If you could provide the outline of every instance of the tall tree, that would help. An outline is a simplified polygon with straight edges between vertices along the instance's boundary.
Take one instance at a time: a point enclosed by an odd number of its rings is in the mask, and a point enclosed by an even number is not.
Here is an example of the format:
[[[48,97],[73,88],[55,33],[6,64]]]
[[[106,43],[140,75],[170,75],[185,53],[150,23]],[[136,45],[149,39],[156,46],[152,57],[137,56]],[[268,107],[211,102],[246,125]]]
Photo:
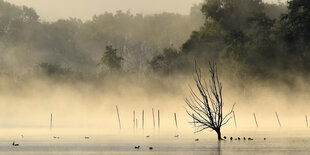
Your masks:
[[[106,51],[105,51],[103,56],[101,58],[98,64],[96,65],[104,65],[111,71],[119,71],[121,68],[121,62],[123,59],[123,58],[117,55],[117,49],[115,49],[111,46],[113,45],[108,45],[110,46],[106,46]]]
[[[196,86],[199,92],[199,94],[190,89],[191,97],[184,99],[190,110],[186,110],[188,115],[193,118],[193,123],[197,124],[195,125],[200,129],[196,132],[200,132],[206,129],[214,130],[217,134],[218,140],[222,140],[221,133],[221,127],[227,123],[231,119],[230,115],[233,111],[233,106],[229,113],[225,115],[223,112],[223,108],[224,104],[222,94],[222,85],[218,78],[217,67],[215,63],[209,63],[210,67],[209,70],[211,74],[211,80],[208,85],[206,81],[202,78],[200,69],[195,62],[195,72],[193,76],[194,80],[195,80]]]

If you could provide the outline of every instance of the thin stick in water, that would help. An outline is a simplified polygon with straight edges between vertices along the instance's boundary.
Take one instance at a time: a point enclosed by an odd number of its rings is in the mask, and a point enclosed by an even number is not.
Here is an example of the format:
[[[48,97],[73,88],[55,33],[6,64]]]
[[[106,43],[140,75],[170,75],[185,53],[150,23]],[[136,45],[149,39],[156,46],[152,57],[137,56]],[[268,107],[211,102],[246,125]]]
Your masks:
[[[144,109],[142,112],[142,127],[144,130]]]
[[[307,115],[305,115],[306,123],[307,129],[308,127],[308,122]]]
[[[280,120],[276,111],[275,114],[277,118],[280,128],[282,127]]]
[[[253,113],[255,121],[257,127],[258,129],[258,124],[255,113]]]
[[[136,117],[136,128],[138,128],[138,119]]]
[[[121,123],[119,113],[118,106],[116,104],[116,109],[119,123],[119,127],[121,130]]]
[[[155,119],[154,112],[154,108],[152,108],[153,121],[153,128],[155,128]]]
[[[176,128],[178,128],[177,119],[176,113],[174,113],[175,121]]]
[[[133,128],[135,128],[135,111],[133,111]]]
[[[158,110],[158,128],[160,128],[160,110]]]
[[[53,120],[52,116],[53,117],[51,112],[50,121],[50,129],[52,129],[52,124],[53,126],[52,122]]]

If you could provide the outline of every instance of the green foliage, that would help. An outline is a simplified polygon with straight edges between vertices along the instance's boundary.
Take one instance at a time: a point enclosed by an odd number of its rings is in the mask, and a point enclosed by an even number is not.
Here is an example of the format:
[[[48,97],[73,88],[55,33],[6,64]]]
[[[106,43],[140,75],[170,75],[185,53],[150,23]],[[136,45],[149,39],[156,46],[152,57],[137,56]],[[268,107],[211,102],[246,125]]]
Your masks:
[[[31,38],[28,34],[33,34],[34,30],[30,31],[30,27],[35,25],[38,24],[39,17],[33,9],[24,6],[22,7],[17,7],[7,2],[1,1],[0,2],[0,40],[4,40],[4,38],[7,43],[14,44],[18,42],[22,42],[26,40]],[[28,31],[26,37],[24,31]],[[33,26],[32,29],[34,28]]]
[[[154,57],[153,58],[150,62],[150,64],[153,70],[155,71],[159,71],[168,74],[166,73],[170,73],[176,68],[177,64],[177,59],[180,55],[180,52],[176,49],[172,47],[169,47],[164,49],[162,54],[160,54]]]
[[[277,79],[286,74],[292,72],[299,72],[305,74],[310,73],[310,12],[309,14],[310,1],[304,0],[290,0],[286,9],[282,3],[277,5],[264,3],[260,0],[206,0],[201,10],[205,17],[205,24],[197,31],[193,31],[189,39],[182,45],[182,49],[178,56],[169,61],[163,54],[154,57],[152,63],[153,69],[165,71],[169,68],[169,70],[183,69],[190,64],[185,62],[191,62],[195,59],[202,63],[210,61],[210,60],[219,62],[229,72],[233,73],[239,79],[259,78],[268,79]],[[170,63],[179,64],[177,67],[171,68],[166,65]]]
[[[271,4],[265,3],[261,0],[206,0],[204,4],[193,6],[190,15],[183,15],[171,13],[164,13],[153,15],[134,14],[127,12],[105,13],[101,15],[96,15],[90,20],[84,21],[74,18],[60,20],[53,22],[42,22],[37,14],[32,8],[16,6],[0,0],[0,65],[1,71],[19,68],[25,69],[30,68],[36,63],[47,62],[61,66],[70,66],[74,69],[89,75],[96,74],[96,64],[98,64],[98,57],[102,57],[99,64],[113,70],[122,70],[137,73],[146,72],[149,64],[154,71],[167,74],[184,71],[191,67],[194,58],[202,64],[209,61],[215,61],[227,68],[241,78],[255,77],[266,78],[270,77],[277,78],[284,72],[291,72],[295,71],[306,74],[310,73],[310,0],[290,0],[287,5],[281,4]],[[43,65],[44,70],[53,73],[54,67],[47,65]],[[181,47],[180,51],[172,47],[168,48],[172,43],[177,47]],[[62,74],[62,71],[55,71],[55,74]],[[101,55],[105,48],[106,50],[103,56]]]
[[[282,16],[277,26],[277,31],[276,31],[279,36],[279,38],[283,40],[283,44],[282,44],[285,48],[287,58],[290,59],[290,64],[295,70],[300,71],[306,73],[310,73],[310,15],[310,1],[304,0],[293,0],[288,2],[288,13],[283,15]]]
[[[289,0],[287,9],[284,9],[283,4],[269,4],[265,3],[260,0],[206,0],[201,10],[205,17],[205,22],[199,31],[193,31],[191,36],[182,46],[180,57],[172,61],[188,59],[193,59],[193,57],[200,62],[207,62],[206,60],[216,61],[225,66],[232,72],[236,73],[237,77],[244,79],[247,77],[272,78],[279,78],[285,72],[299,71],[303,73],[309,73],[310,69],[310,12],[310,1],[306,0]],[[166,60],[159,54],[158,60]]]
[[[97,65],[103,65],[107,66],[110,71],[120,71],[121,69],[121,61],[124,59],[121,57],[117,56],[117,49],[114,49],[111,44],[110,46],[106,46],[106,52],[105,50],[104,54],[100,60]]]
[[[198,28],[203,21],[202,16],[197,7],[191,11],[196,12],[189,15],[183,15],[172,13],[163,13],[152,15],[133,14],[129,12],[118,11],[115,13],[106,13],[93,16],[91,20],[83,21],[75,18],[61,19],[54,22],[46,22],[40,19],[36,12],[32,8],[16,6],[2,0],[0,0],[0,68],[2,72],[19,72],[19,70],[24,70],[32,68],[36,63],[47,62],[61,66],[71,66],[73,70],[79,71],[88,75],[95,75],[97,71],[96,65],[100,56],[107,46],[112,44],[118,50],[118,54],[122,55],[124,59],[122,66],[125,71],[137,73],[146,72],[148,67],[148,63],[154,55],[158,54],[163,48],[167,47],[172,43],[179,46],[186,40],[191,31]]]
[[[293,41],[301,41],[308,42],[310,39],[310,1],[304,0],[294,0],[288,2],[288,6],[289,12],[288,14],[283,15],[281,20],[286,28],[288,32],[288,37],[286,38],[288,42]]]
[[[222,28],[229,31],[239,31],[245,28],[246,28],[246,22],[247,18],[254,14],[262,12],[263,4],[261,0],[207,0],[205,4],[202,8],[202,11],[205,16],[207,20],[211,20],[215,22],[219,23]]]

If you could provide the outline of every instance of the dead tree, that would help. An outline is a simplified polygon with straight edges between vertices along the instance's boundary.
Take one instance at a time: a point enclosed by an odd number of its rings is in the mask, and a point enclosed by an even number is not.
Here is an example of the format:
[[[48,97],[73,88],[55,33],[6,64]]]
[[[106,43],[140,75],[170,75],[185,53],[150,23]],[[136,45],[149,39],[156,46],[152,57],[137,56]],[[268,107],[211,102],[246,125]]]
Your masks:
[[[189,116],[193,118],[193,122],[189,123],[195,123],[198,130],[195,132],[200,132],[206,129],[210,129],[216,132],[218,136],[218,140],[222,140],[221,135],[221,127],[227,123],[231,119],[230,115],[233,111],[233,106],[230,112],[224,115],[222,110],[224,105],[222,95],[222,85],[218,78],[217,67],[215,63],[209,63],[209,70],[211,74],[211,79],[208,84],[201,76],[201,72],[199,68],[195,62],[195,71],[193,75],[194,80],[199,93],[194,92],[190,86],[190,93],[191,95],[187,98],[185,100],[189,108],[186,108],[186,111]]]

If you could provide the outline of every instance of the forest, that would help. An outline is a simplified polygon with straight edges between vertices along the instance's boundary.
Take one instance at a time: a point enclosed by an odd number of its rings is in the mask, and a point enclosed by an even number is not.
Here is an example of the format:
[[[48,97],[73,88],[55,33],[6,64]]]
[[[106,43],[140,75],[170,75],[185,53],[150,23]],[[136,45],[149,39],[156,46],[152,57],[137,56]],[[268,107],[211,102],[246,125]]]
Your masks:
[[[207,0],[202,6],[201,10],[205,19],[204,25],[197,31],[193,31],[190,37],[181,47],[180,51],[175,50],[165,51],[163,54],[153,58],[152,63],[153,68],[161,70],[165,72],[176,71],[175,68],[179,68],[191,70],[193,65],[187,65],[195,59],[201,63],[206,64],[210,61],[215,61],[221,65],[229,76],[243,81],[268,80],[280,80],[289,83],[297,76],[307,77],[309,73],[310,62],[309,55],[310,15],[310,2],[306,0],[292,0],[285,4],[269,4],[259,0]],[[171,53],[178,53],[174,55]]]
[[[193,5],[190,15],[184,15],[173,13],[163,13],[151,15],[135,14],[120,11],[95,15],[91,20],[83,21],[77,18],[63,19],[53,22],[43,21],[34,9],[24,6],[17,6],[1,0],[0,5],[0,72],[1,76],[10,76],[21,77],[35,74],[44,75],[49,77],[78,78],[100,78],[112,74],[125,74],[171,76],[183,74],[187,75],[192,73],[194,61],[196,61],[202,66],[207,64],[211,61],[216,62],[222,69],[222,74],[238,81],[269,80],[279,80],[288,83],[297,76],[307,77],[310,72],[310,0],[291,0],[286,3],[280,3],[274,4],[266,3],[261,0],[206,0],[201,4]]]
[[[97,74],[99,66],[97,65],[105,51],[106,47],[112,45],[117,51],[117,55],[123,58],[121,66],[124,72],[137,73],[143,73],[149,68],[149,60],[155,55],[160,53],[165,47],[174,46],[181,46],[183,42],[187,39],[193,29],[198,29],[203,22],[203,18],[198,5],[192,7],[192,11],[190,15],[183,15],[172,13],[164,13],[151,15],[133,14],[129,12],[118,11],[115,13],[106,13],[99,15],[94,15],[92,20],[84,21],[76,18],[64,19],[60,19],[54,22],[47,22],[41,19],[34,9],[23,6],[16,6],[1,0],[0,3],[0,41],[1,59],[0,63],[2,73],[20,75],[25,74],[22,72],[39,68],[48,70],[52,72],[58,69],[62,74],[64,70],[94,75]]]

